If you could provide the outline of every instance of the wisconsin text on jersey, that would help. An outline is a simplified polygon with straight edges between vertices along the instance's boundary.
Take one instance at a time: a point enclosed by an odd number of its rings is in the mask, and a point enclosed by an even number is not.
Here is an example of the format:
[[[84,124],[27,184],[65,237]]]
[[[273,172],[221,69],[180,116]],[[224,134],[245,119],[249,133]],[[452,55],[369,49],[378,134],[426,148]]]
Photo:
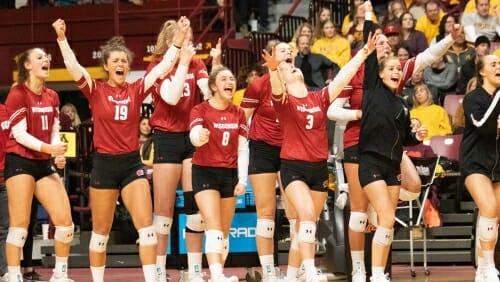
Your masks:
[[[121,104],[126,105],[130,103],[131,102],[131,98],[130,97],[126,97],[128,98],[124,100],[116,100],[112,97],[114,96],[108,96],[108,101],[111,102],[115,103],[116,104]]]
[[[297,110],[301,112],[306,112],[310,113],[321,112],[321,108],[319,106],[315,106],[311,108],[306,108],[306,106],[302,105],[297,105]]]
[[[213,123],[213,127],[215,128],[222,129],[237,129],[239,125],[238,123]]]
[[[31,111],[34,113],[46,113],[53,112],[53,107],[49,106],[45,107],[31,107]]]

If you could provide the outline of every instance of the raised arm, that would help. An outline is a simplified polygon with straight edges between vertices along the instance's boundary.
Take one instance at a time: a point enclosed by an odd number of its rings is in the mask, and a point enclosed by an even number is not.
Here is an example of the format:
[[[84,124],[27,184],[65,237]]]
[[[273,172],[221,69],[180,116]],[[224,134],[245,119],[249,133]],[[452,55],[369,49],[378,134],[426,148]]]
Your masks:
[[[86,69],[79,64],[74,53],[71,49],[65,35],[66,30],[66,26],[65,21],[61,19],[57,19],[52,25],[57,35],[57,42],[59,46],[66,68],[71,75],[75,81],[79,81],[83,76],[89,86],[90,90],[92,90],[92,79]]]
[[[365,12],[365,20],[363,26],[363,36],[364,42],[367,42],[370,32],[375,35],[375,26],[372,19],[373,12],[373,8],[370,1],[367,1],[362,4],[362,8]],[[373,73],[373,74],[377,73],[378,64],[377,55],[376,53],[371,53],[365,61],[365,73]],[[375,87],[377,83],[378,77],[377,75],[364,75],[364,82],[365,88],[369,88],[371,89]],[[366,71],[366,70],[370,70],[370,72]]]
[[[144,90],[145,92],[151,88],[156,80],[163,74],[167,73],[175,63],[180,48],[183,44],[186,33],[188,32],[190,27],[190,23],[188,19],[184,16],[178,20],[177,24],[177,28],[174,36],[172,41],[173,43],[166,52],[163,57],[162,61],[158,64],[145,76],[144,81]]]

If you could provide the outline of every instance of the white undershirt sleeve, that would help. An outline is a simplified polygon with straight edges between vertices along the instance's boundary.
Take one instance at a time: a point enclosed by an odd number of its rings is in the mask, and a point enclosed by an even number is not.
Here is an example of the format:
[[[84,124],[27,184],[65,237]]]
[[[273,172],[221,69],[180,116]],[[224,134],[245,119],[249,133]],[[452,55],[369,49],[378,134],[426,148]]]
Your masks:
[[[348,99],[349,98],[336,98],[330,105],[327,112],[327,116],[330,120],[341,121],[348,121],[357,120],[357,110],[347,109],[343,107],[347,103]]]
[[[183,65],[178,65],[175,75],[172,78],[172,80],[166,79],[162,82],[160,89],[160,93],[162,100],[163,100],[170,105],[176,105],[179,101],[183,94],[184,90],[184,85],[188,71],[188,67]]]
[[[238,183],[242,184],[246,186],[247,184],[248,173],[249,157],[248,139],[242,136],[239,136],[238,149]]]
[[[24,118],[14,126],[11,129],[11,131],[12,135],[17,142],[22,145],[30,149],[35,151],[40,152],[43,144],[45,142],[43,142],[27,132],[27,123],[26,118]]]

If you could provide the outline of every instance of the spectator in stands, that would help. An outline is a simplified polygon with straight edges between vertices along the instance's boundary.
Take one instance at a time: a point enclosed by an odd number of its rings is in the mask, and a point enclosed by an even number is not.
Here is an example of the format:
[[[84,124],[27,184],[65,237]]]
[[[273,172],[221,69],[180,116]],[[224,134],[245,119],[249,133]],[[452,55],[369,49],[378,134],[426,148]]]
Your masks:
[[[407,12],[407,9],[405,3],[401,0],[393,0],[388,3],[388,10],[386,15],[385,15],[381,25],[384,28],[388,26],[397,25],[401,24],[400,23],[400,18],[403,14]]]
[[[459,22],[457,17],[452,15],[447,14],[442,17],[442,18],[440,22],[438,35],[434,38],[430,44],[430,45],[434,44],[439,41],[447,35],[450,34],[453,28],[454,24],[459,23]]]
[[[452,122],[453,134],[462,134],[464,133],[465,125],[465,120],[463,104],[463,100],[458,102],[459,103],[453,117]],[[474,77],[470,79],[470,80],[467,84],[466,92],[464,93],[468,94],[477,88],[477,77]]]
[[[234,1],[234,8],[233,6],[234,12],[234,19],[236,30],[237,30],[241,33],[243,37],[247,37],[250,35],[250,31],[251,31],[248,25],[250,13],[251,12],[250,7],[250,1],[246,0],[241,0],[237,1]]]
[[[457,93],[465,93],[466,85],[475,74],[476,64],[486,55],[490,54],[490,50],[491,44],[489,39],[485,36],[480,36],[476,39],[475,44],[475,55],[474,59],[466,61],[462,66],[460,73],[460,77],[458,78],[457,87]]]
[[[316,17],[314,29],[314,38],[318,39],[322,36],[323,28],[324,23],[328,20],[331,20],[331,12],[329,8],[327,7],[321,7],[319,13],[314,17]]]
[[[422,125],[426,127],[428,131],[427,136],[423,141],[428,141],[434,136],[442,136],[451,134],[452,132],[449,115],[444,108],[438,105],[434,104],[432,95],[426,84],[421,83],[415,86],[415,94],[413,97],[413,107],[410,112],[410,118],[418,119]]]
[[[314,32],[313,28],[311,24],[307,22],[300,24],[297,28],[291,40],[292,41],[288,43],[292,53],[292,56],[296,56],[298,52],[297,43],[296,45],[297,39],[300,35],[307,35],[311,37],[311,44],[312,44],[317,40],[314,36]]]
[[[78,62],[66,38],[66,26],[64,20],[58,19],[53,24],[59,46],[66,67],[88,100],[94,116],[94,143],[96,150],[94,154],[89,193],[92,203],[92,233],[89,246],[90,267],[94,282],[103,282],[106,262],[106,248],[113,219],[117,198],[121,197],[130,214],[135,227],[139,234],[139,252],[145,281],[156,281],[156,252],[157,238],[152,216],[153,212],[150,188],[140,159],[138,138],[134,133],[138,131],[141,105],[148,93],[153,90],[154,84],[160,76],[169,71],[178,52],[183,43],[190,26],[189,20],[182,16],[177,23],[178,28],[173,39],[173,46],[169,48],[161,62],[142,78],[130,83],[125,81],[132,62],[131,52],[124,44],[123,37],[112,37],[102,48],[102,64],[108,76],[104,81],[92,79],[90,75]],[[109,93],[117,93],[110,97]]]
[[[206,101],[193,107],[190,114],[190,139],[196,150],[192,159],[192,183],[195,199],[205,223],[205,251],[211,275],[210,281],[227,282],[239,282],[237,276],[227,277],[223,274],[224,256],[224,238],[228,238],[231,224],[235,211],[236,197],[245,193],[247,183],[249,159],[248,142],[248,129],[244,111],[239,107],[232,105],[231,100],[236,88],[236,81],[230,70],[224,67],[218,67],[211,72],[208,84],[213,96]],[[257,229],[257,233],[269,231]]]
[[[351,22],[350,27],[346,34],[342,34],[347,37],[347,38],[350,43],[351,51],[351,56],[355,55],[360,48],[364,45],[363,38],[363,31],[364,15],[364,11],[362,10],[360,5],[355,7],[356,13],[353,22]]]
[[[352,0],[354,1],[350,1],[349,7],[349,12],[344,18],[342,23],[341,30],[342,35],[346,36],[348,35],[350,30],[357,25],[353,22],[355,21],[357,17],[358,11],[357,7],[361,5],[364,1],[365,0]],[[373,15],[374,23],[378,22],[375,14]],[[363,16],[363,21],[364,19],[364,14]]]
[[[410,109],[413,107],[413,103],[415,91],[415,87],[420,84],[426,84],[432,96],[434,105],[435,104],[439,104],[440,102],[438,89],[435,86],[431,85],[427,85],[425,81],[424,82],[423,74],[424,70],[422,69],[418,71],[417,71],[412,74],[411,78],[405,85],[402,92],[402,95],[407,104]]]
[[[154,151],[154,147],[152,135],[152,131],[151,127],[149,123],[149,118],[144,116],[140,118],[139,125],[138,135],[140,148],[139,149],[141,160],[146,170],[147,177],[149,182],[152,183],[153,163]]]
[[[438,36],[439,30],[439,26],[441,19],[444,15],[444,14],[440,9],[438,4],[436,0],[429,0],[425,5],[425,16],[418,18],[415,29],[424,33],[428,43],[430,43],[434,37]]]
[[[304,78],[304,81],[309,90],[317,90],[322,88],[330,82],[339,70],[339,66],[328,59],[328,58],[320,54],[311,53],[310,46],[310,37],[306,35],[298,36],[297,43],[300,52],[295,58],[294,62],[295,66],[301,70]]]
[[[475,0],[468,0],[468,1],[464,8],[463,13],[473,13],[477,12],[476,2],[478,2]],[[500,0],[490,0],[490,8],[489,13],[490,15],[494,15],[496,14],[495,9],[496,6],[500,7]]]
[[[408,46],[410,50],[410,56],[413,57],[427,49],[428,45],[427,41],[424,34],[421,31],[415,30],[415,20],[410,12],[406,12],[400,17],[400,21],[399,23],[401,31],[400,36],[401,34],[401,42]]]
[[[477,266],[475,281],[499,281],[498,272],[495,267],[494,252],[498,234],[498,228],[499,200],[497,194],[500,188],[500,166],[498,166],[498,148],[500,144],[499,133],[499,107],[497,99],[493,99],[500,85],[500,78],[498,74],[500,70],[500,59],[493,55],[486,55],[478,61],[476,74],[478,87],[464,97],[463,103],[465,118],[465,128],[460,149],[460,175],[465,178],[465,185],[472,198],[479,209],[476,231]]]
[[[428,67],[424,69],[423,78],[427,85],[435,86],[438,90],[439,102],[438,104],[442,105],[443,98],[449,93],[456,94],[456,85],[458,77],[457,76],[458,74],[457,67],[455,64],[447,62],[443,56]]]
[[[399,25],[390,25],[388,26],[387,26],[383,29],[384,33],[387,38],[387,39],[392,51],[395,52],[396,50],[395,51],[396,46],[400,44],[401,40],[399,29]]]
[[[471,42],[475,42],[478,36],[485,35],[490,41],[494,41],[496,37],[500,34],[500,7],[497,7],[496,14],[492,15],[489,14],[490,4],[490,0],[477,0],[477,6],[476,4],[477,11],[474,13],[464,13],[461,19],[465,32],[465,37],[466,41]]]
[[[335,63],[340,67],[343,67],[351,58],[351,53],[349,41],[338,34],[335,30],[333,22],[330,20],[326,20],[322,26],[322,31],[321,35],[312,46],[311,51],[313,53],[321,54],[325,56]]]
[[[248,85],[256,79],[260,77],[264,74],[265,70],[260,64],[254,64],[252,65],[248,65],[243,67],[239,69],[237,79],[237,90],[233,96],[232,101],[234,105],[240,106],[245,92]]]
[[[429,0],[413,0],[411,4],[409,6],[407,3],[408,10],[413,16],[416,19],[418,19],[425,16],[425,3]]]
[[[440,8],[444,13],[452,15],[459,17],[462,13],[466,5],[467,1],[468,0],[438,0],[438,5],[439,3]]]
[[[461,33],[452,46],[447,52],[445,57],[446,61],[456,65],[457,67],[457,72],[458,78],[461,77],[461,70],[463,65],[467,63],[467,61],[473,60],[475,56],[475,50],[467,45],[467,43],[465,40],[465,34]]]
[[[81,121],[76,108],[72,103],[67,103],[61,108],[61,112],[69,116],[69,117],[71,121],[71,126],[73,130],[79,125],[81,124]]]
[[[405,44],[404,43],[402,44],[398,44],[395,48],[395,55],[401,60],[399,61],[404,61],[408,60],[411,56],[409,47]]]

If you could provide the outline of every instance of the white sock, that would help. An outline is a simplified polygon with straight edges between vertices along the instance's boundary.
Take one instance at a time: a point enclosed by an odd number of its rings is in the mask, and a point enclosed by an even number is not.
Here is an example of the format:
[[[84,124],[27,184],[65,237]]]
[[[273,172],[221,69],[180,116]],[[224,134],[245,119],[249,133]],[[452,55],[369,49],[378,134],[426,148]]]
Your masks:
[[[372,277],[381,276],[385,275],[384,274],[384,272],[385,268],[381,266],[373,266],[372,264]]]
[[[262,255],[264,256],[259,256],[260,262],[262,267],[263,275],[264,278],[270,276],[275,276],[274,260],[274,256],[272,255]]]
[[[216,281],[214,279],[219,276],[223,275],[223,271],[222,266],[220,263],[215,263],[210,265],[209,264],[210,274],[211,272],[211,277],[212,281]]]
[[[286,278],[287,281],[293,281],[297,280],[298,270],[298,268],[293,266],[288,265],[287,267]]]
[[[362,250],[360,251],[351,251],[352,266],[352,270],[355,271],[357,271],[356,270],[365,272],[364,255],[364,251]]]
[[[67,276],[68,261],[68,257],[60,257],[56,256],[55,262],[54,275],[57,278],[59,278]]]
[[[483,248],[482,253],[482,255],[483,265],[487,267],[493,266],[495,265],[494,260],[494,250],[484,250]]]
[[[23,281],[22,275],[21,273],[20,266],[8,266],[8,276],[9,280],[7,281]]]
[[[188,272],[191,273],[201,273],[202,269],[202,254],[201,252],[197,253],[192,252],[188,252],[187,254],[188,264]]]
[[[152,264],[148,265],[142,265],[143,272],[145,280],[146,281],[155,281],[156,277],[156,265]]]
[[[105,266],[98,267],[90,266],[92,277],[93,278],[93,282],[104,282],[104,278]]]
[[[163,273],[165,271],[166,263],[166,255],[160,256],[157,255],[156,258],[156,271],[159,273]]]
[[[316,274],[316,271],[314,259],[310,258],[312,259],[304,259],[302,263],[302,266],[305,271],[306,275],[312,274]]]

